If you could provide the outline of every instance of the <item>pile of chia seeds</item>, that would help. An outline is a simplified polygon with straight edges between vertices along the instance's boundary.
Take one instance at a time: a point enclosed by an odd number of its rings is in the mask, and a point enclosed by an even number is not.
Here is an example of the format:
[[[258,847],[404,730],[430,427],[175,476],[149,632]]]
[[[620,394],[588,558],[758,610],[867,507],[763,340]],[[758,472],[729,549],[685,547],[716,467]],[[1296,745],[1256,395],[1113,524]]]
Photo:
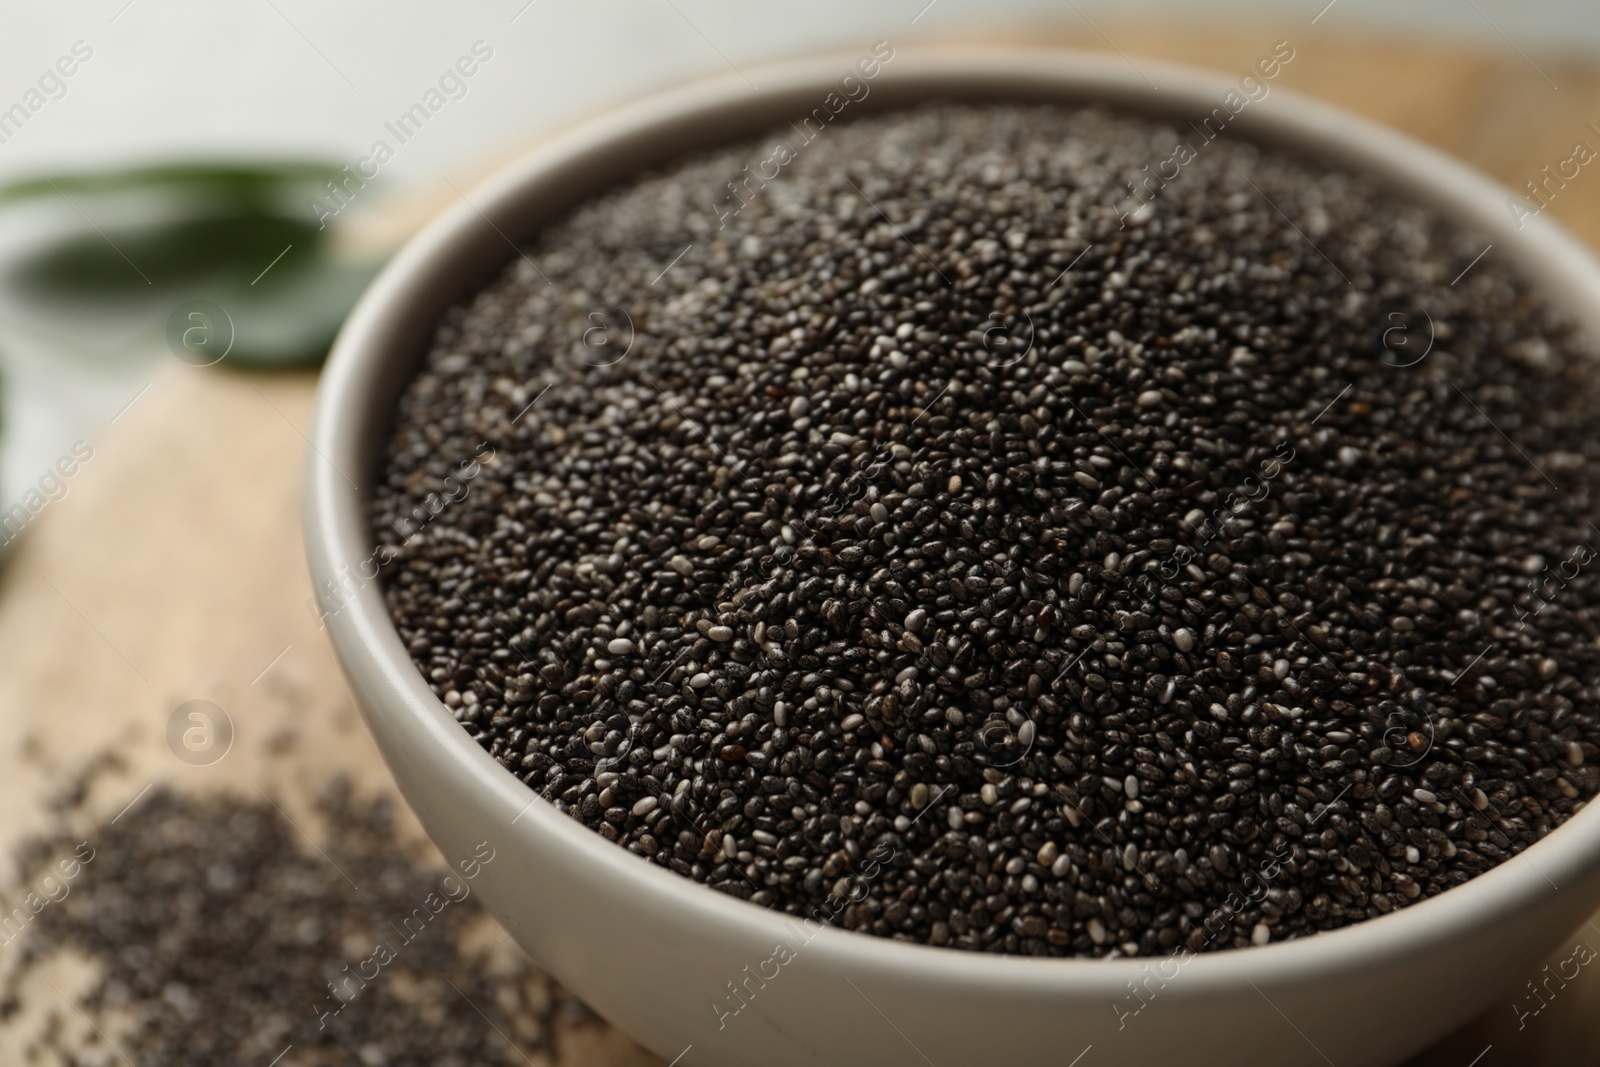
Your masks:
[[[336,781],[317,804],[330,834],[315,851],[272,801],[187,796],[158,786],[109,822],[82,826],[81,792],[62,807],[60,831],[29,841],[16,856],[17,880],[0,893],[6,924],[0,927],[0,958],[15,961],[0,983],[0,1026],[15,1028],[36,998],[50,1027],[24,1049],[28,1062],[130,1062],[142,1065],[287,1064],[349,1064],[390,1067],[523,1063],[554,1060],[558,1031],[593,1016],[517,951],[491,950],[481,934],[489,921],[460,875],[419,857],[394,834],[389,800],[360,798]],[[50,974],[62,955],[92,963],[94,976],[86,991],[62,987]],[[391,947],[394,956],[372,977],[369,964],[379,943]]]
[[[1341,171],[1220,136],[1164,183],[1150,178],[1183,134],[1177,127],[1098,109],[940,104],[842,125],[805,144],[796,130],[679,162],[583,204],[441,322],[421,370],[400,401],[371,512],[390,613],[418,668],[474,739],[557,808],[639,856],[732,896],[865,933],[978,951],[1106,957],[1247,946],[1337,928],[1433,896],[1501,863],[1555,829],[1600,788],[1600,597],[1593,560],[1600,384],[1591,347],[1473,234]],[[795,149],[771,180],[769,161],[777,138]]]

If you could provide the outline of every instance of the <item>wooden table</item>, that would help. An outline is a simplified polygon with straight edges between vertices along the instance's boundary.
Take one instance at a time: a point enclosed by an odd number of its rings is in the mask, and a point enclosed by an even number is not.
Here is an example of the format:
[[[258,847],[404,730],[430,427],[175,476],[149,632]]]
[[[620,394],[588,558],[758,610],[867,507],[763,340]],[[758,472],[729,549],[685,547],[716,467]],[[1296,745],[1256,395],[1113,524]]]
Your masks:
[[[394,790],[307,604],[310,593],[301,544],[299,499],[304,438],[315,381],[313,374],[257,375],[191,368],[172,361],[128,410],[93,440],[94,456],[70,481],[68,495],[43,510],[0,580],[0,708],[0,853],[50,822],[43,801],[95,751],[114,747],[127,761],[123,773],[98,785],[90,802],[110,815],[150,781],[185,790],[272,791],[292,817],[314,824],[309,798],[317,785],[342,772],[366,790]],[[1575,140],[1600,141],[1584,124],[1600,117],[1600,69],[1578,62],[1472,53],[1408,40],[1343,38],[1332,14],[1313,27],[1307,19],[1222,31],[1199,26],[1083,22],[1028,35],[1243,73],[1278,40],[1289,40],[1297,54],[1274,84],[1328,99],[1430,142],[1517,188],[1569,154]],[[1565,1064],[1600,1061],[1600,969],[1589,969],[1522,1030],[1508,1000],[1412,1064],[1465,1067],[1492,1045],[1479,1064]],[[238,730],[233,749],[216,765],[195,768],[175,760],[164,741],[167,718],[178,703],[207,699],[226,709]],[[624,1065],[654,1061],[618,1034],[595,1024],[568,1036],[563,1063]],[[1549,209],[1577,233],[1600,246],[1599,169],[1576,178]],[[0,1061],[15,1062],[15,1024],[0,1033]],[[387,216],[391,230],[425,212],[415,204]],[[1578,935],[1600,948],[1600,933],[1588,928]],[[1002,28],[992,36],[1014,40],[1014,28]],[[421,835],[407,815],[405,833]]]

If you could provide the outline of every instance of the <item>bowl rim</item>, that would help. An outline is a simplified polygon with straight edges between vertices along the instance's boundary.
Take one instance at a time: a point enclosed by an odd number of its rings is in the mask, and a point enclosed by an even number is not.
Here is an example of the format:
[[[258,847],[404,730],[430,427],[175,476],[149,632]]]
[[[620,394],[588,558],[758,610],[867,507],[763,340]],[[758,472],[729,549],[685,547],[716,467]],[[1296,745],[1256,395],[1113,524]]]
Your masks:
[[[604,113],[543,140],[456,202],[405,244],[368,288],[338,335],[320,382],[308,439],[304,494],[306,547],[314,589],[344,582],[376,548],[365,519],[366,494],[342,472],[363,470],[389,425],[397,363],[414,366],[438,316],[405,325],[409,312],[437,282],[451,291],[445,305],[472,291],[475,281],[458,270],[463,248],[498,249],[501,266],[512,258],[511,239],[491,219],[516,214],[573,161],[629,149],[663,128],[739,120],[757,132],[780,124],[750,119],[832,91],[859,53],[833,53],[760,66],[683,85]],[[474,811],[504,813],[514,834],[560,853],[557,860],[582,878],[618,880],[638,899],[653,898],[686,926],[721,925],[769,944],[788,938],[796,917],[728,896],[630,853],[557,810],[474,741],[430,690],[398,638],[375,580],[339,592],[325,621],[344,671],[387,760],[394,745],[436,788],[464,798]],[[1594,338],[1600,337],[1600,260],[1546,216],[1516,220],[1506,206],[1514,194],[1466,165],[1405,135],[1275,86],[1235,117],[1245,140],[1288,147],[1367,174],[1480,232],[1508,253],[1520,274]],[[1390,913],[1304,938],[1182,957],[1187,981],[1174,985],[1173,998],[1217,996],[1261,983],[1292,984],[1334,972],[1351,973],[1431,950],[1502,920],[1600,869],[1600,805],[1587,804],[1563,825],[1524,851],[1458,887]],[[1100,101],[1115,109],[1165,116],[1210,111],[1238,80],[1169,63],[1067,49],[1020,46],[898,46],[872,87],[891,90],[891,107],[924,97]],[[1026,957],[940,948],[828,927],[806,941],[806,953],[853,972],[871,968],[926,986],[987,986],[997,994],[1113,994],[1162,957]],[[583,197],[570,198],[544,214],[558,218]],[[731,130],[705,143],[739,140],[748,130]],[[612,171],[617,181],[645,168],[637,164]]]

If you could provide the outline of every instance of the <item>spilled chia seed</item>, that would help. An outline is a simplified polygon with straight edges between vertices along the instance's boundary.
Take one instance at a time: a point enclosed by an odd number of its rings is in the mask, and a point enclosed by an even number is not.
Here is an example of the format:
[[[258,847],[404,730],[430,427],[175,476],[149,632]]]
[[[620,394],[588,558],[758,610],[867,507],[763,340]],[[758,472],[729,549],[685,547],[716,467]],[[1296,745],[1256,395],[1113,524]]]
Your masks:
[[[1143,171],[1179,138],[1171,126],[1096,109],[942,104],[832,128],[768,182],[741,184],[739,213],[709,211],[766,141],[692,157],[597,197],[545,232],[491,284],[448,313],[397,412],[371,514],[389,609],[416,665],[471,736],[556,808],[650,862],[752,903],[879,936],[995,953],[1109,957],[1220,949],[1306,936],[1383,914],[1464,883],[1552,832],[1600,788],[1600,598],[1594,561],[1600,381],[1590,346],[1521,282],[1483,240],[1352,175],[1221,137],[1165,184]],[[439,486],[477,456],[470,488],[445,498]],[[1129,216],[1129,182],[1147,204]]]
[[[586,1009],[517,952],[490,953],[465,946],[494,939],[491,921],[460,887],[471,883],[415,855],[395,837],[388,800],[362,799],[337,782],[317,804],[330,833],[319,856],[269,801],[186,796],[158,786],[113,822],[33,840],[18,853],[19,884],[6,890],[5,949],[15,961],[0,986],[0,1026],[16,1027],[27,1000],[37,998],[50,1017],[48,1031],[25,1049],[30,1061],[80,1063],[87,1047],[106,1061],[164,1065],[266,1063],[293,1047],[284,1064],[389,1067],[528,1063],[529,1054],[549,1063],[559,1028],[590,1017]],[[53,962],[62,954],[88,959],[96,973],[86,992],[48,986]],[[379,942],[392,946],[393,956],[370,981],[360,979]],[[87,857],[67,879],[60,857]],[[82,821],[71,807],[61,815],[63,827]],[[444,893],[452,900],[436,911],[428,896]],[[33,912],[27,893],[49,900]]]

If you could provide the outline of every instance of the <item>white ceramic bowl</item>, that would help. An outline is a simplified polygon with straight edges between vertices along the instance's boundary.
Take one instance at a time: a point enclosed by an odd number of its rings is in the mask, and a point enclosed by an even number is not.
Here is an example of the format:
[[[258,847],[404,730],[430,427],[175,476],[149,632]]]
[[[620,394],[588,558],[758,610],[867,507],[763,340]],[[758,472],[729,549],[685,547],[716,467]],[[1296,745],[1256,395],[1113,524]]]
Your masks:
[[[758,90],[738,76],[690,85],[586,123],[532,151],[456,205],[406,246],[368,290],[341,333],[323,377],[312,430],[305,501],[310,568],[320,590],[341,581],[348,592],[327,626],[370,727],[406,799],[450,861],[466,858],[484,840],[497,851],[476,882],[482,897],[535,959],[615,1025],[663,1057],[690,1065],[990,1067],[994,1064],[1100,1067],[1173,1063],[1360,1066],[1392,1063],[1449,1032],[1523,981],[1600,902],[1600,807],[1590,806],[1524,854],[1463,886],[1398,912],[1303,940],[1203,955],[1178,968],[1137,961],[1014,958],[916,946],[824,927],[807,938],[786,916],[717,893],[639,859],[553,809],[472,741],[425,685],[389,621],[377,583],[362,579],[373,548],[364,509],[394,401],[411,374],[440,312],[513,257],[509,240],[526,240],[591,192],[686,151],[765,132],[820,105],[857,57],[847,54],[748,71]],[[1280,145],[1379,177],[1401,193],[1475,229],[1552,301],[1600,337],[1600,267],[1583,247],[1543,217],[1517,228],[1503,189],[1429,147],[1277,88],[1237,116],[1224,136]],[[1119,57],[1025,49],[918,51],[902,48],[874,81],[857,113],[933,98],[1095,102],[1185,120],[1210,112],[1234,86],[1233,80],[1140,60],[1158,91]],[[713,1005],[733,1005],[730,982],[746,990],[744,1011],[724,1018]],[[1134,1017],[1120,1014],[1133,982],[1147,1006]],[[787,964],[770,963],[780,943],[795,951]]]

